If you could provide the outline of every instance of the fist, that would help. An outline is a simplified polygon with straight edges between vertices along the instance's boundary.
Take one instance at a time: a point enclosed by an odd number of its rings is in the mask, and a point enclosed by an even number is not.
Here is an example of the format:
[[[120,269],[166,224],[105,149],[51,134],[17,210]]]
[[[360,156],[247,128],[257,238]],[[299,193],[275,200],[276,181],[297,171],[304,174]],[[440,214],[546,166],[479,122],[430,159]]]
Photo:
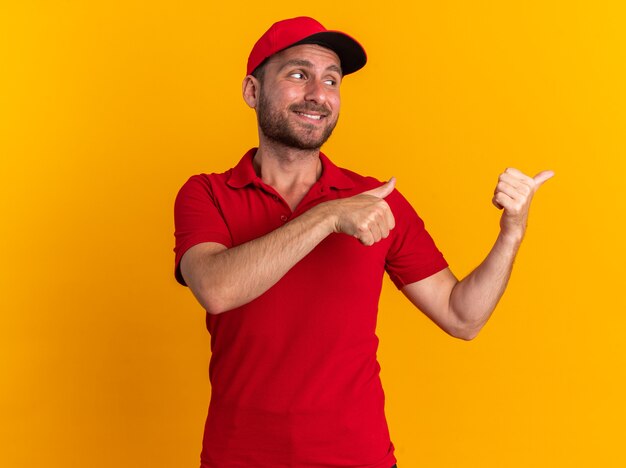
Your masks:
[[[335,232],[339,232],[353,236],[359,240],[363,245],[369,246],[387,237],[389,233],[395,226],[395,220],[389,206],[384,199],[393,191],[395,184],[395,178],[377,188],[367,191],[355,196],[334,201],[335,217]]]
[[[500,223],[503,234],[511,234],[521,238],[525,232],[530,204],[535,193],[541,185],[554,176],[554,171],[543,171],[533,177],[528,176],[516,169],[512,168],[508,168],[500,176],[494,192],[492,203],[499,209],[503,210],[503,214]]]

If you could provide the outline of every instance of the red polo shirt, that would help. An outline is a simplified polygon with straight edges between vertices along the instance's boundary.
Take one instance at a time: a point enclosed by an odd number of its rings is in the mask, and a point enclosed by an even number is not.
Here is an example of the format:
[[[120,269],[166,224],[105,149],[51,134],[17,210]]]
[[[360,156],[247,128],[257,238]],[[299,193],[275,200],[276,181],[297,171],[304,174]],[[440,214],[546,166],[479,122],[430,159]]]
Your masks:
[[[396,462],[384,414],[384,398],[376,355],[378,340],[375,333],[378,302],[385,270],[398,287],[423,279],[445,268],[447,264],[424,228],[423,222],[397,190],[386,198],[397,223],[388,238],[368,247],[345,234],[331,234],[262,296],[243,306],[218,315],[207,315],[207,327],[211,335],[211,359],[209,372],[212,391],[201,456],[202,467],[232,468],[329,467],[389,468]],[[204,242],[216,242],[230,248],[269,233],[321,202],[352,196],[381,185],[379,181],[337,167],[321,153],[322,175],[293,212],[277,192],[255,174],[252,164],[255,149],[251,149],[236,167],[223,173],[193,176],[181,189],[175,203],[176,279],[184,285],[178,266],[182,256],[191,246]]]

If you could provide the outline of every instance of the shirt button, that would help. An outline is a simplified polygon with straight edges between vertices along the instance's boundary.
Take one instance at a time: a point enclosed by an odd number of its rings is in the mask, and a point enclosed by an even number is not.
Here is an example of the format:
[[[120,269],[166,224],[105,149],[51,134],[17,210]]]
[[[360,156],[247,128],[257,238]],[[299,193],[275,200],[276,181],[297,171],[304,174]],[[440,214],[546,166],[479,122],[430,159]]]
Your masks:
[[[274,195],[272,195],[272,199],[275,201],[278,201],[278,196]]]
[[[280,217],[281,221],[286,222],[288,218],[286,215],[281,215]]]

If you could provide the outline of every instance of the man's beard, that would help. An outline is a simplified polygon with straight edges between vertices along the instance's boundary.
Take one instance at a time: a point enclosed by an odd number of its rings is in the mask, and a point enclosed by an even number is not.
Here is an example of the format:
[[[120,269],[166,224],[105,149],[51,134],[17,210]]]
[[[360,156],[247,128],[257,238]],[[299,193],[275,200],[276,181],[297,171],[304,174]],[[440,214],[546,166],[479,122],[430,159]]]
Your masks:
[[[311,124],[309,130],[306,123],[298,126],[302,128],[295,128],[284,115],[279,112],[272,109],[271,105],[265,97],[261,90],[257,107],[258,122],[262,133],[266,138],[285,146],[302,150],[319,150],[331,135],[337,123],[338,118],[333,122],[329,122],[319,137],[314,136],[319,126]],[[330,112],[323,106],[305,102],[301,105],[292,105],[289,109],[290,112],[317,112],[323,115],[322,119],[327,119]]]

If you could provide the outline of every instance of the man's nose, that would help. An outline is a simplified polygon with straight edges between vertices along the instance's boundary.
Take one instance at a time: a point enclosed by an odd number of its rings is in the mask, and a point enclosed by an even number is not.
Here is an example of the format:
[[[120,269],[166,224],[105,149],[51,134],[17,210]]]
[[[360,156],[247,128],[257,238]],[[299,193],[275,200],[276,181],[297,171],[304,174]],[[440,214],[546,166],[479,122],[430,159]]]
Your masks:
[[[315,79],[309,79],[306,86],[305,100],[317,103],[324,103],[326,100],[326,92],[324,88],[324,84],[322,81]]]

